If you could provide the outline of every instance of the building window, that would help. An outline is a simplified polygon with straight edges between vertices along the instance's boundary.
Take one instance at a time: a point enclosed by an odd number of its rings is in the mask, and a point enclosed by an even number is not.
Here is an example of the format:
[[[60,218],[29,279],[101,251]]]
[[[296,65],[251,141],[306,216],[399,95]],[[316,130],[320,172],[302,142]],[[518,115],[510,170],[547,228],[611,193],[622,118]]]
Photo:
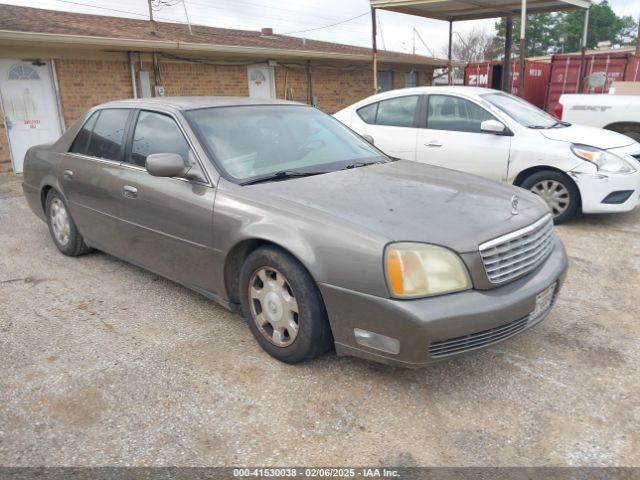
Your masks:
[[[419,85],[419,76],[418,72],[416,72],[412,70],[412,71],[408,72],[404,74],[405,88],[409,88],[416,87]]]
[[[389,71],[378,71],[378,91],[383,92],[393,90],[393,72]]]
[[[8,71],[8,80],[39,80],[40,78],[38,73],[31,67],[27,65],[15,65]]]

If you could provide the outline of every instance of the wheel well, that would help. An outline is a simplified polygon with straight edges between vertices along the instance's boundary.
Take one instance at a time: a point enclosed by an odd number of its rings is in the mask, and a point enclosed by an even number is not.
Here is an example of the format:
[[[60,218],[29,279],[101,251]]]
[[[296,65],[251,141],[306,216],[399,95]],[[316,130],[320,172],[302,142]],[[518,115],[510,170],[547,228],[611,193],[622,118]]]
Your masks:
[[[49,185],[45,185],[41,190],[41,204],[44,212],[46,209],[46,199],[49,193],[49,191],[53,189],[53,187]]]
[[[560,169],[554,167],[548,166],[536,166],[524,170],[519,173],[516,177],[513,183],[516,186],[521,186],[525,179],[534,174],[543,171],[551,171],[559,173],[563,175],[569,179],[576,187],[578,194],[578,199],[580,207],[581,205],[581,200],[580,191],[575,182],[566,172]]]
[[[247,257],[254,251],[259,248],[267,246],[272,246],[280,249],[297,259],[291,252],[277,243],[261,239],[248,239],[236,244],[228,253],[225,261],[224,276],[226,290],[230,303],[240,304],[239,291],[239,279],[242,266]]]
[[[608,130],[614,131],[620,133],[627,131],[631,131],[640,132],[640,123],[636,122],[617,122],[603,127]]]

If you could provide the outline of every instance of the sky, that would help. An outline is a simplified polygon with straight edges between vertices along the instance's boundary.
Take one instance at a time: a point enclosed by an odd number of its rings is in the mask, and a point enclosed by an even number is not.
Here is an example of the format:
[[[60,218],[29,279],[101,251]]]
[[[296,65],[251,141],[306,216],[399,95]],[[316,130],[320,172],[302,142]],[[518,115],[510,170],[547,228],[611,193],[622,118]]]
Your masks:
[[[368,0],[185,0],[188,13],[191,23],[220,27],[253,30],[258,30],[263,27],[272,27],[277,34],[287,34],[314,39],[364,46],[371,46],[371,21]],[[413,27],[416,28],[426,45],[416,38],[416,53],[431,56],[444,56],[447,42],[448,26],[446,22],[419,18],[380,10],[378,40],[380,46],[390,50],[411,52],[413,48]],[[146,0],[39,0],[36,5],[41,8],[136,18],[148,18],[148,5]],[[640,15],[640,0],[608,0],[617,15],[631,15],[637,19]],[[165,6],[155,13],[157,20],[185,22],[185,14],[182,3],[171,6]],[[454,22],[454,31],[462,35],[474,28],[493,31],[495,20]],[[34,6],[33,0],[0,0],[0,3],[28,6]],[[320,28],[356,17],[350,21],[326,28]],[[178,0],[164,0],[174,4]]]

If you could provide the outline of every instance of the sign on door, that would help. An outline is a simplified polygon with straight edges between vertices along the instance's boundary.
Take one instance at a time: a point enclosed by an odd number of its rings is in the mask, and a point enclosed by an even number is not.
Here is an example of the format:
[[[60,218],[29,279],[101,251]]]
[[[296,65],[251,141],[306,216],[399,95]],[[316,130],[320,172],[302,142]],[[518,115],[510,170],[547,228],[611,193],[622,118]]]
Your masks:
[[[15,173],[22,173],[25,153],[31,146],[56,141],[62,133],[53,83],[51,68],[49,64],[6,59],[0,59],[0,97],[5,118],[5,128],[8,136],[13,169]]]
[[[253,98],[261,98],[276,99],[274,68],[266,65],[252,65],[248,67],[248,74],[249,96]]]

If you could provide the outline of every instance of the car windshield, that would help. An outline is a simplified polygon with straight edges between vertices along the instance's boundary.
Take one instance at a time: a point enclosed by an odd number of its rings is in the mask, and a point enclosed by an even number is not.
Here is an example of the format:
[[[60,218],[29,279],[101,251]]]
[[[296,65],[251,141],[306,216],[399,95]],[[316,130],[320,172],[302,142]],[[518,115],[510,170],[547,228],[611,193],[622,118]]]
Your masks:
[[[355,167],[388,160],[381,152],[333,118],[312,107],[289,105],[215,107],[187,111],[186,115],[200,140],[208,150],[214,161],[232,181],[239,183],[251,183],[262,178],[284,179],[307,174],[315,174]]]
[[[482,98],[525,127],[541,129],[551,128],[561,126],[566,126],[567,124],[558,120],[542,110],[527,102],[515,96],[503,93],[491,93],[487,94],[483,94]]]

